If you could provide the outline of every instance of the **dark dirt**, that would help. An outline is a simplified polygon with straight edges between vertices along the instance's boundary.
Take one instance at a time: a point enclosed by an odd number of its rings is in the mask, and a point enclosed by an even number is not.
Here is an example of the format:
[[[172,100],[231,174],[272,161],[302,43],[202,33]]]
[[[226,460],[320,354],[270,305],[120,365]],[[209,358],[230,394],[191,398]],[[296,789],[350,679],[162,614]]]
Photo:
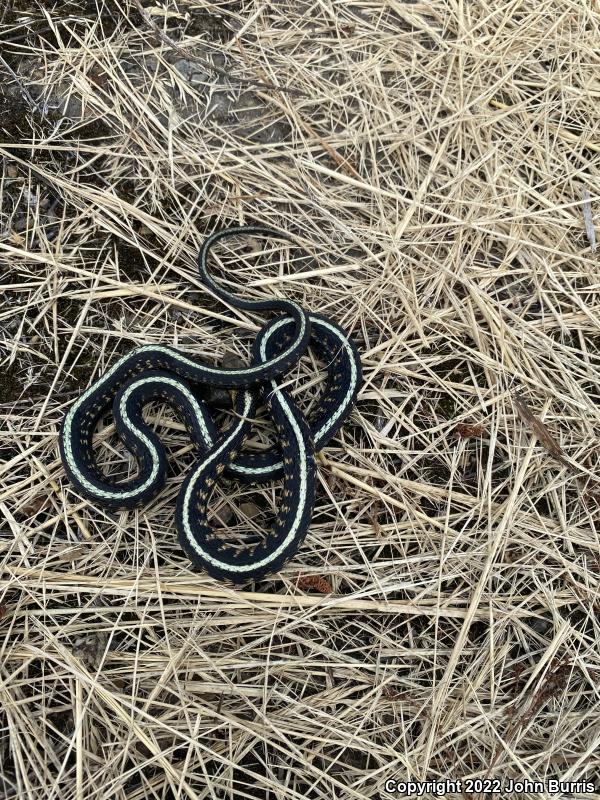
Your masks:
[[[141,16],[136,10],[132,10],[127,19],[124,14],[122,4],[114,0],[56,0],[52,2],[37,3],[30,0],[10,0],[1,23],[4,32],[4,41],[11,44],[35,43],[36,38],[43,39],[52,46],[59,46],[59,40],[49,25],[42,8],[51,14],[63,44],[68,46],[72,42],[77,43],[77,37],[81,37],[91,22],[99,21],[105,36],[111,35],[120,25],[129,24],[138,27],[142,24]],[[19,52],[16,47],[11,50],[7,48],[8,58],[13,57]]]

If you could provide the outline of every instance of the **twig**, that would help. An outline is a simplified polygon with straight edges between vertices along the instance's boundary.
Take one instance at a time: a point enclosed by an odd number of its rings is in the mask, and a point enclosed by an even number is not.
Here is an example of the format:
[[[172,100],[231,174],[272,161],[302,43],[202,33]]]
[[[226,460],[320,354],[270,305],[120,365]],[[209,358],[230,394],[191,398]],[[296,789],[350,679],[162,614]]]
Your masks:
[[[551,434],[545,424],[537,417],[533,413],[526,402],[523,396],[518,392],[514,392],[513,397],[519,415],[523,421],[529,426],[545,449],[557,460],[565,466],[572,468],[563,450]]]
[[[590,195],[588,191],[584,189],[582,193],[583,205],[582,204],[584,222],[587,236],[590,244],[592,253],[596,253],[596,237],[592,212]]]

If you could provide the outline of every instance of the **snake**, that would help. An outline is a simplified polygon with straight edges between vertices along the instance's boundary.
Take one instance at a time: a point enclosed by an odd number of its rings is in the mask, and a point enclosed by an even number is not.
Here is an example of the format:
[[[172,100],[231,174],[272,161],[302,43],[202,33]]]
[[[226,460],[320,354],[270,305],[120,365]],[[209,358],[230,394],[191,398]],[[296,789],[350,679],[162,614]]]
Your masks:
[[[168,466],[165,449],[151,426],[143,419],[143,407],[152,401],[167,402],[181,417],[198,455],[182,482],[176,498],[174,520],[179,544],[194,566],[204,570],[215,579],[237,584],[260,579],[279,570],[297,551],[309,530],[315,501],[316,455],[334,437],[351,414],[363,379],[358,349],[342,326],[323,315],[306,310],[292,299],[247,299],[226,289],[207,269],[210,249],[226,237],[242,235],[291,239],[289,235],[258,224],[220,228],[205,238],[198,253],[199,278],[205,289],[226,304],[242,311],[276,314],[259,331],[253,343],[248,366],[228,368],[212,366],[168,344],[143,344],[120,358],[69,406],[59,428],[59,450],[65,473],[77,492],[90,502],[111,509],[135,509],[150,503],[165,486]],[[260,484],[282,478],[281,499],[271,529],[255,541],[235,544],[209,525],[210,499],[221,476],[245,483]],[[137,474],[124,480],[111,480],[98,465],[92,441],[100,420],[112,410],[116,432],[137,463]],[[298,407],[288,389],[280,384],[309,348],[326,366],[325,387],[307,418]],[[265,405],[274,424],[277,439],[270,449],[263,452],[244,452],[258,409]],[[233,422],[222,432],[216,424],[214,410],[204,396],[210,386],[230,390],[233,398]]]

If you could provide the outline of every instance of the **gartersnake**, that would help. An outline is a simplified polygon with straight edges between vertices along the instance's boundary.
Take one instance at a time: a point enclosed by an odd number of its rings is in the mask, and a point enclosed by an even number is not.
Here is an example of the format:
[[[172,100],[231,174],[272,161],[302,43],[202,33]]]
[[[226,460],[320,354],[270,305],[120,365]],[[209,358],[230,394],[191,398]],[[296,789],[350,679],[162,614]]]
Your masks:
[[[281,312],[260,330],[253,346],[250,366],[237,369],[224,369],[204,364],[167,345],[143,345],[120,359],[77,399],[67,411],[59,433],[60,454],[69,479],[85,498],[111,508],[131,508],[143,505],[156,496],[165,483],[167,462],[164,447],[142,416],[143,405],[152,400],[166,400],[180,412],[200,455],[186,476],[177,497],[175,519],[180,543],[192,561],[217,578],[243,582],[277,570],[295,553],[306,534],[311,519],[315,492],[315,455],[339,429],[352,409],[361,381],[361,363],[356,348],[342,328],[324,316],[307,312],[290,300],[246,300],[227,291],[212,278],[207,269],[208,250],[222,238],[240,234],[287,237],[264,226],[244,226],[216,231],[205,240],[198,255],[201,282],[222,300],[240,310]],[[217,479],[224,471],[228,477],[259,483],[283,476],[282,501],[272,529],[260,544],[237,549],[212,532],[208,522],[208,502]],[[318,409],[307,421],[287,391],[278,386],[277,379],[297,363],[310,344],[327,368],[327,381]],[[112,406],[117,433],[138,461],[138,475],[125,481],[112,484],[96,464],[92,441],[98,421]],[[279,440],[279,448],[263,453],[241,452],[260,398],[271,412]],[[199,389],[208,386],[236,389],[234,402],[235,422],[223,433],[219,432]]]

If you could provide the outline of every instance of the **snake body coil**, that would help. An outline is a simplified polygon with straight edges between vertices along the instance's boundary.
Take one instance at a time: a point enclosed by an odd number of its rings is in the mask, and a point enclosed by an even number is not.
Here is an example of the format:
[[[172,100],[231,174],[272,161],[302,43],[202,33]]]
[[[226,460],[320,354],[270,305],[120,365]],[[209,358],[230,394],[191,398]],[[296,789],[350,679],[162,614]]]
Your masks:
[[[180,544],[192,561],[215,577],[239,582],[259,578],[278,569],[295,553],[306,534],[312,515],[315,487],[315,451],[321,449],[339,429],[352,409],[362,379],[358,352],[342,328],[321,315],[308,313],[291,300],[250,301],[231,294],[213,280],[206,267],[209,249],[222,238],[238,234],[282,237],[278,232],[257,225],[223,229],[206,238],[198,257],[201,281],[215,294],[230,305],[244,310],[281,312],[261,329],[254,343],[250,366],[238,369],[213,368],[169,346],[143,345],[120,359],[75,401],[64,417],[59,436],[61,457],[68,477],[82,495],[109,508],[133,508],[147,503],[156,496],[166,482],[166,455],[161,442],[142,417],[143,406],[152,400],[166,400],[180,412],[199,453],[178,494],[175,517]],[[257,484],[283,476],[283,498],[272,529],[263,542],[241,549],[232,547],[213,534],[208,523],[208,503],[215,484],[221,474]],[[296,364],[310,344],[327,366],[327,383],[318,411],[307,421],[287,391],[279,387],[276,380]],[[92,441],[97,422],[112,407],[117,433],[138,461],[138,475],[126,481],[112,484],[96,464]],[[260,398],[269,407],[279,439],[279,448],[260,454],[241,452]],[[198,388],[208,386],[236,389],[235,422],[223,433],[218,431],[207,404],[199,398]]]

